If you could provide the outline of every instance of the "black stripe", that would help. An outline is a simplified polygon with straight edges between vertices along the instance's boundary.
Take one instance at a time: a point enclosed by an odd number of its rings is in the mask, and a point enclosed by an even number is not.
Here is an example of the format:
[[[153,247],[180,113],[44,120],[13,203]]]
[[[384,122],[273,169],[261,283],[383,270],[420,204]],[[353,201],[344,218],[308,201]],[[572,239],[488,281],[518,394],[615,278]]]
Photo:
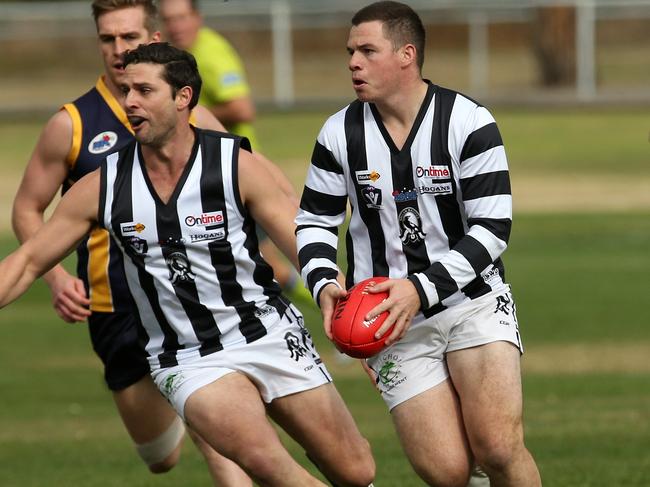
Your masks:
[[[457,283],[451,276],[445,267],[441,263],[436,262],[424,273],[429,280],[435,285],[437,293],[438,293],[439,301],[442,301],[455,293],[458,289]]]
[[[477,276],[492,263],[492,259],[486,248],[477,240],[470,235],[466,235],[454,248],[454,250],[460,253],[470,264]]]
[[[335,196],[317,191],[305,186],[303,192],[300,205],[300,208],[315,215],[337,216],[346,211],[347,201],[347,196]]]
[[[161,307],[153,276],[147,272],[145,268],[144,257],[133,250],[126,240],[122,237],[122,247],[125,253],[136,267],[140,286],[146,295],[157,322],[163,333],[162,351],[157,358],[163,368],[177,365],[176,351],[183,347],[179,345],[177,335],[167,320]],[[133,222],[133,206],[132,173],[136,146],[135,142],[120,151],[117,174],[113,187],[112,219],[111,223],[113,234],[117,236],[121,236],[120,222]]]
[[[225,305],[234,307],[240,318],[239,330],[249,343],[266,334],[266,330],[259,319],[255,315],[255,303],[244,300],[242,288],[237,279],[237,269],[232,247],[228,239],[228,216],[226,211],[225,192],[222,168],[222,164],[231,164],[233,185],[236,196],[239,192],[236,182],[238,171],[238,152],[239,146],[236,138],[231,161],[225,161],[221,160],[221,145],[222,141],[220,137],[206,135],[201,137],[201,141],[203,165],[200,184],[202,205],[204,212],[223,210],[226,234],[224,239],[211,241],[208,246],[210,252],[211,262],[215,270],[220,287],[222,299]],[[257,242],[254,229],[249,221],[245,226],[244,231],[250,232],[246,238],[255,240],[248,244],[257,250]]]
[[[467,201],[479,198],[500,195],[507,195],[511,194],[511,189],[509,175],[508,171],[496,171],[466,178],[459,180],[463,195],[463,200]]]
[[[449,125],[452,111],[457,94],[450,90],[436,86],[434,121],[432,129],[431,160],[432,165],[444,165],[449,168],[452,188],[452,194],[444,195],[437,195],[435,199],[443,229],[448,239],[450,249],[454,247],[464,235],[463,215],[456,197],[457,189],[453,172],[453,166],[448,146]]]
[[[473,218],[468,220],[468,224],[470,227],[476,225],[482,226],[498,238],[507,243],[509,240],[512,224],[512,219],[501,219],[479,218]]]
[[[316,142],[313,150],[311,162],[314,166],[320,169],[338,174],[343,174],[343,169],[337,161],[331,151],[317,141]]]
[[[488,293],[493,289],[487,284],[481,276],[479,276],[462,288],[462,292],[471,299],[475,299]]]
[[[351,210],[353,214],[358,211],[361,219],[365,224],[368,230],[369,243],[374,276],[389,276],[389,269],[386,257],[385,235],[382,229],[378,210],[369,208],[365,205],[362,191],[367,185],[358,183],[355,176],[356,171],[365,171],[369,169],[367,159],[364,120],[364,105],[356,99],[348,108],[345,114],[344,126],[346,138],[348,161],[352,183],[355,190],[359,207],[352,206]],[[353,252],[349,230],[346,239],[346,244],[349,262]],[[347,282],[351,283],[354,269],[348,265],[347,276]]]
[[[322,258],[327,259],[335,263],[337,259],[337,249],[327,244],[319,242],[314,242],[306,245],[301,248],[298,254],[300,268],[304,268],[308,264],[311,259]]]
[[[497,126],[495,122],[492,122],[476,130],[468,136],[461,152],[460,161],[461,163],[468,159],[495,147],[502,146],[503,142]]]
[[[163,255],[171,274],[174,270],[173,266],[178,263],[185,265],[189,264],[190,272],[193,263],[189,260],[184,242],[180,220],[182,216],[178,214],[177,201],[180,190],[186,181],[192,167],[196,162],[199,140],[197,136],[191,155],[172,195],[167,204],[155,198],[156,212],[156,222],[158,237]],[[190,274],[188,279],[178,278],[171,281],[175,293],[190,322],[195,334],[201,344],[200,355],[206,355],[223,348],[220,342],[220,331],[210,310],[201,303],[195,281]],[[215,210],[203,208],[204,212]]]

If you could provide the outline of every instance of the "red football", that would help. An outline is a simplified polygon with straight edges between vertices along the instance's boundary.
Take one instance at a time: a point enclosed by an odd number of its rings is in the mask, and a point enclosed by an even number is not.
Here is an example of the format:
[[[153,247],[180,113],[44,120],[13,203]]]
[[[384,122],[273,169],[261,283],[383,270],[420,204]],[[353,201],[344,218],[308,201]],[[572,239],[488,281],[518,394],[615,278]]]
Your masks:
[[[338,300],[332,319],[331,328],[334,343],[338,350],[352,357],[359,358],[366,358],[375,355],[383,348],[384,344],[392,329],[388,330],[380,339],[376,339],[374,335],[388,316],[388,312],[383,312],[370,322],[363,319],[368,312],[388,297],[388,292],[372,294],[366,290],[369,285],[387,280],[387,277],[373,277],[360,282],[350,289],[345,296]]]

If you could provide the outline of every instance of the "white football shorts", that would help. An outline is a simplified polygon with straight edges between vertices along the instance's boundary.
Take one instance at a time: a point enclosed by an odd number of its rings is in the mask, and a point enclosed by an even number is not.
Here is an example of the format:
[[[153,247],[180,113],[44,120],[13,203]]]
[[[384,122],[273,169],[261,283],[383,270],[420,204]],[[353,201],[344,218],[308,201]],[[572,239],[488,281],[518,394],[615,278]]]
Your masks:
[[[523,354],[523,346],[520,338],[515,306],[509,286],[502,289],[451,307],[427,319],[422,314],[416,315],[414,321],[404,337],[375,356],[367,359],[367,363],[377,375],[377,386],[389,409],[441,383],[449,377],[449,373],[445,358],[446,353],[499,341],[505,341],[514,344]]]
[[[273,326],[265,336],[251,343],[242,343],[173,367],[159,369],[152,372],[153,379],[160,391],[172,405],[179,415],[184,419],[184,405],[191,394],[203,387],[230,373],[237,372],[245,374],[257,387],[264,401],[269,404],[273,399],[308,390],[333,381],[314,346],[312,339],[304,324],[302,315],[292,304],[283,317]]]

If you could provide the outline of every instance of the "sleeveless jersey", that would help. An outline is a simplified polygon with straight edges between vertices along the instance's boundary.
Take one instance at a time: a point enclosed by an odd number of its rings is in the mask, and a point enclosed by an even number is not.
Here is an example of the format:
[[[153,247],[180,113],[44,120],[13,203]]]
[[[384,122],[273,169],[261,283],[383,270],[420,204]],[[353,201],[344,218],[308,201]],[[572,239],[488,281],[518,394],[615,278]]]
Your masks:
[[[345,220],[348,197],[352,211],[346,240],[347,256],[347,286],[373,276],[410,279],[418,291],[424,315],[430,316],[449,307],[505,287],[503,266],[500,256],[507,246],[511,227],[512,207],[508,167],[504,147],[494,119],[484,107],[458,93],[429,83],[428,91],[410,133],[401,149],[396,147],[373,104],[356,101],[328,119],[317,138],[296,222],[299,254],[303,278],[316,298],[321,287],[336,278],[337,229]]]
[[[137,306],[146,337],[146,349],[152,369],[174,366],[187,360],[219,351],[237,343],[249,343],[265,335],[287,308],[271,270],[259,252],[254,222],[241,201],[237,179],[240,138],[229,134],[195,129],[196,139],[192,154],[167,204],[160,201],[146,172],[139,145],[135,142],[108,157],[102,166],[99,220],[101,226],[107,228],[123,252],[127,281]]]
[[[68,177],[63,186],[63,192],[82,177],[98,168],[105,157],[109,154],[120,149],[133,140],[133,135],[124,111],[100,77],[95,86],[85,94],[73,102],[65,105],[63,109],[67,111],[73,121],[73,137],[71,150],[67,159],[69,167]],[[96,229],[77,247],[77,274],[84,282],[91,302],[90,309],[96,312],[131,311],[133,304],[124,276],[121,254],[104,229]]]

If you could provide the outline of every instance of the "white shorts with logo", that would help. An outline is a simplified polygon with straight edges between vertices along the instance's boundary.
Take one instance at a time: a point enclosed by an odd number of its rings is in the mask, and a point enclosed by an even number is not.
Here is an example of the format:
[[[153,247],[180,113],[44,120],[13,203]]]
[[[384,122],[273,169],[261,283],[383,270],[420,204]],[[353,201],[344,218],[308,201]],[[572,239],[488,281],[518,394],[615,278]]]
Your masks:
[[[514,301],[508,285],[502,290],[489,293],[476,299],[465,302],[447,309],[428,319],[420,314],[402,339],[375,356],[367,359],[367,363],[377,375],[377,386],[389,409],[441,383],[449,377],[449,373],[446,362],[446,353],[499,341],[506,341],[515,345],[523,354],[523,347],[520,338]]]
[[[271,327],[267,335],[251,343],[242,343],[170,368],[159,369],[152,372],[152,378],[161,392],[168,400],[180,416],[184,419],[184,406],[190,395],[199,389],[230,373],[237,372],[245,374],[257,387],[263,400],[268,403],[276,398],[311,389],[332,381],[331,376],[322,362],[313,344],[310,334],[304,326],[302,314],[292,305],[278,323]]]

